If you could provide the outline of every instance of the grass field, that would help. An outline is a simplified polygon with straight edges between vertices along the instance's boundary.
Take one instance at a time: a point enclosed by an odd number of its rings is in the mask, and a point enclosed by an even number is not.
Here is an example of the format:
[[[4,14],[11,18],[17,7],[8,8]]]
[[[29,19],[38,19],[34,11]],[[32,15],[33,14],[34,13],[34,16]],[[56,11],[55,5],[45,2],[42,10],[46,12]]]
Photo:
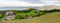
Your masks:
[[[48,13],[39,17],[31,18],[32,19],[27,19],[17,20],[5,22],[0,22],[1,23],[60,23],[60,12],[55,12],[51,13]]]

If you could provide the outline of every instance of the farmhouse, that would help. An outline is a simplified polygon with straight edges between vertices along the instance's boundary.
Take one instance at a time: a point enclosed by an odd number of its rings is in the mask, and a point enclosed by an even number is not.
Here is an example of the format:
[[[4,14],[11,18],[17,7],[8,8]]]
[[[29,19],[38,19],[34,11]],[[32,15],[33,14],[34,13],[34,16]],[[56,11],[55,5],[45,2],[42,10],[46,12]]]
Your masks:
[[[13,19],[15,19],[15,14],[11,11],[9,11],[5,13],[7,15],[1,20],[4,21],[9,21]]]

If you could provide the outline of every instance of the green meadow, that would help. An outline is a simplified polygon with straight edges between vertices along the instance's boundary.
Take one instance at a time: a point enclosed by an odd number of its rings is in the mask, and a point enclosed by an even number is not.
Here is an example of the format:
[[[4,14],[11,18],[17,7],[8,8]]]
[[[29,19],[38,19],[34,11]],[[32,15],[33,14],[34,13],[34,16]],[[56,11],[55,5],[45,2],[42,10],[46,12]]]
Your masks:
[[[10,10],[4,11],[0,11],[0,19],[1,19],[6,15],[5,12],[10,11],[14,12],[15,16],[16,15],[15,19],[10,21],[5,22],[1,22],[0,20],[0,23],[60,23],[60,9],[47,10],[41,10],[33,9],[29,9],[27,10]],[[26,18],[29,16],[33,17],[31,18]]]

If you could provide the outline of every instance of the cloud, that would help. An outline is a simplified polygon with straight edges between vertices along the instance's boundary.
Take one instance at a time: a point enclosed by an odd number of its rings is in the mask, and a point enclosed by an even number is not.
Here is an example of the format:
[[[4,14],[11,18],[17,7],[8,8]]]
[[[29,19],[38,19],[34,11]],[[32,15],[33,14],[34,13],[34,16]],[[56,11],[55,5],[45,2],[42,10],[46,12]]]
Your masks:
[[[21,1],[17,0],[0,0],[0,7],[7,6],[42,6],[44,4],[39,4],[35,3],[37,4],[27,2],[25,1],[19,0]]]
[[[60,4],[60,0],[22,0],[28,2],[35,4],[42,4],[53,5],[57,5],[58,4],[59,5]]]
[[[52,3],[55,2],[53,3],[58,2],[56,3],[60,2],[60,0],[23,0],[23,1],[35,3],[44,4],[46,1],[50,3],[50,2]]]
[[[42,6],[46,4],[49,5],[60,5],[60,0],[0,0],[0,7],[7,6]]]

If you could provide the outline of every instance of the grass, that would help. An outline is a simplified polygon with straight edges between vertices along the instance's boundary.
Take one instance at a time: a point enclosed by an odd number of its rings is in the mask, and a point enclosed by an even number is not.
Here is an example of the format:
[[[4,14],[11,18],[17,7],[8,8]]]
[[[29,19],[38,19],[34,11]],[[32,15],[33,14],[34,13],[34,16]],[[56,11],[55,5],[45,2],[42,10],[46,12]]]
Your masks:
[[[17,20],[5,22],[0,22],[1,23],[60,23],[60,12],[55,12],[51,13],[48,13],[39,17],[31,18],[32,19],[27,19]]]

